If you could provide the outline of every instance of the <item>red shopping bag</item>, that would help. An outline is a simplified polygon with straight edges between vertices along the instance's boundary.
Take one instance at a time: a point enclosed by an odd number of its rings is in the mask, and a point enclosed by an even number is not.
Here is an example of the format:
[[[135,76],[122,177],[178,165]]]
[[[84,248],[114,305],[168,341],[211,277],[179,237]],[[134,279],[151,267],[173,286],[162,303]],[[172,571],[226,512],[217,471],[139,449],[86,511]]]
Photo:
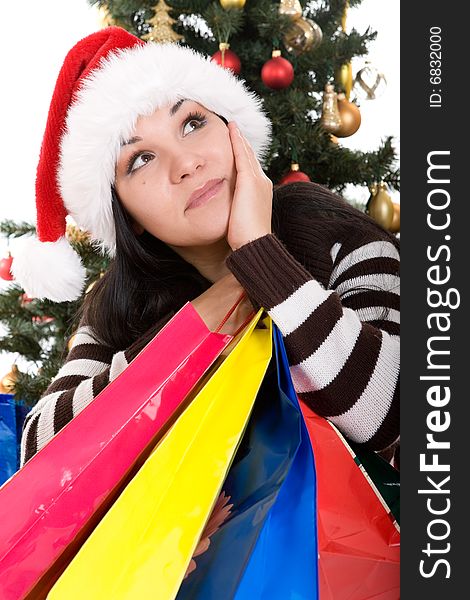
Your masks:
[[[0,514],[4,515],[0,532],[0,599],[10,600],[28,597],[36,599],[45,597],[49,589],[127,482],[182,409],[184,400],[234,336],[210,331],[189,301],[162,329],[119,376],[108,385],[90,404],[61,430],[58,434],[0,489]]]
[[[319,597],[323,600],[397,600],[400,596],[399,584],[400,576],[400,529],[385,501],[366,473],[355,461],[354,453],[345,439],[331,423],[316,414],[301,400],[301,407],[310,437],[314,455],[317,480],[317,500]]]

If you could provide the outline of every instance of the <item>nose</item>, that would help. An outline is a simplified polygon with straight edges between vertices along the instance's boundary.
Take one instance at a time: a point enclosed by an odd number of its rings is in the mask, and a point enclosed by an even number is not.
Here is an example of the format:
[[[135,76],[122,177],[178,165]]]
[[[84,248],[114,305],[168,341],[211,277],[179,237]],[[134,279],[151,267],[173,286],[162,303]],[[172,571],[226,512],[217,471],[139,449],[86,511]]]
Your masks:
[[[205,160],[196,149],[192,150],[186,146],[184,149],[180,147],[180,149],[175,151],[175,155],[171,159],[171,181],[176,184],[185,178],[190,177],[196,173],[198,169],[200,169],[205,165]]]

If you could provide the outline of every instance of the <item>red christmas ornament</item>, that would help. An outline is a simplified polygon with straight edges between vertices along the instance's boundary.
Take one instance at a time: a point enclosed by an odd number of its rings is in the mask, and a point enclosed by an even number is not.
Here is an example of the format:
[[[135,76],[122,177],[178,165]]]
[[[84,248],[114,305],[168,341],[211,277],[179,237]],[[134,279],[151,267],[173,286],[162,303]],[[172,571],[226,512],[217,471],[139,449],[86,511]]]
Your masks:
[[[7,281],[12,281],[14,278],[11,273],[11,269],[13,258],[9,252],[7,257],[0,260],[0,277]]]
[[[281,52],[280,50],[273,50],[271,59],[264,64],[261,70],[261,77],[264,84],[271,89],[283,89],[288,87],[292,82],[294,78],[294,70],[292,64],[287,60],[280,56]]]
[[[281,185],[293,182],[304,181],[311,181],[307,174],[299,170],[299,166],[296,162],[291,165],[291,170],[285,175],[281,179],[279,183]]]
[[[232,70],[235,74],[239,75],[241,71],[241,62],[239,58],[233,51],[229,50],[229,43],[220,42],[219,45],[219,51],[218,51],[212,55],[211,59],[218,64],[224,68]]]
[[[35,299],[31,297],[30,297],[25,293],[23,293],[20,297],[20,303],[22,307],[24,307],[32,301]]]
[[[32,318],[32,322],[36,324],[39,323],[48,323],[55,320],[53,319],[55,318],[46,316],[41,317],[39,316],[35,316],[33,317]]]

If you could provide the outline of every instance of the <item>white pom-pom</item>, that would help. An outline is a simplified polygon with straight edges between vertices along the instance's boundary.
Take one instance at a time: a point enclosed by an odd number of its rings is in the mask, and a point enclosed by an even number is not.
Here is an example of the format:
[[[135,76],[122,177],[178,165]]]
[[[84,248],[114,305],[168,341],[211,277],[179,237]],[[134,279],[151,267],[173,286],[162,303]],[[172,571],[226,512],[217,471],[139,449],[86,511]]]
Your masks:
[[[86,279],[86,270],[81,261],[79,256],[64,237],[59,238],[56,242],[41,242],[35,237],[30,237],[18,241],[13,254],[13,260],[11,271],[16,281],[30,297],[41,299],[46,298],[56,302],[72,301],[80,298]]]

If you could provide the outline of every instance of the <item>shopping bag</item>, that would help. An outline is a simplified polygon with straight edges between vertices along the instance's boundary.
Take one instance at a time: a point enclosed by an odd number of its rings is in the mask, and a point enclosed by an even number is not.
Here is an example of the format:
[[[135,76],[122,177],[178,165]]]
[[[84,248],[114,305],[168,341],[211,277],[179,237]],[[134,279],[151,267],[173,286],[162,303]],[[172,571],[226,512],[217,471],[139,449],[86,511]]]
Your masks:
[[[0,394],[0,484],[9,479],[17,469],[17,444],[16,421],[16,416],[14,402],[12,394]]]
[[[150,599],[168,600],[175,597],[207,520],[219,496],[221,488],[249,418],[254,401],[272,354],[272,334],[270,317],[265,318],[266,328],[255,328],[262,313],[261,309],[234,348],[211,376],[113,505],[54,586],[48,596],[50,600],[121,598],[141,600]]]
[[[396,522],[400,526],[400,475],[399,471],[377,453],[363,448],[361,445],[352,442],[348,442],[355,456],[355,461],[364,472],[365,476],[371,480],[371,485],[376,488]]]
[[[313,600],[317,598],[317,566],[315,488],[315,474],[312,451],[291,378],[282,336],[277,327],[273,325],[275,353],[256,399],[255,406],[243,439],[223,487],[224,492],[231,506],[230,517],[211,535],[207,549],[195,558],[195,568],[182,583],[176,600],[212,600],[225,599],[250,600],[299,598]]]
[[[316,482],[314,462],[308,432],[301,414],[298,399],[294,389],[283,339],[278,327],[273,327],[277,364],[278,385],[281,394],[299,416],[300,443],[287,476],[267,517],[235,595],[235,600],[285,600],[289,598],[304,598],[310,600],[316,600],[318,596],[316,506],[315,492]]]
[[[0,394],[0,485],[9,479],[19,468],[20,456],[20,446],[22,425],[25,417],[29,409],[22,401],[15,400],[14,394]]]
[[[400,597],[399,584],[399,574],[400,532],[398,524],[385,500],[355,455],[351,447],[333,424],[315,414],[304,402],[299,401],[307,425],[314,454],[317,479],[317,508],[319,567],[319,591],[321,600],[396,600]]]
[[[121,374],[114,380],[80,413],[61,430],[58,434],[0,489],[0,513],[7,516],[0,529],[0,598],[6,600],[23,598],[29,593],[34,600],[44,597],[55,579],[116,497],[120,485],[124,484],[170,425],[185,398],[201,377],[232,339],[230,335],[211,332],[191,304],[187,303],[160,331]]]

